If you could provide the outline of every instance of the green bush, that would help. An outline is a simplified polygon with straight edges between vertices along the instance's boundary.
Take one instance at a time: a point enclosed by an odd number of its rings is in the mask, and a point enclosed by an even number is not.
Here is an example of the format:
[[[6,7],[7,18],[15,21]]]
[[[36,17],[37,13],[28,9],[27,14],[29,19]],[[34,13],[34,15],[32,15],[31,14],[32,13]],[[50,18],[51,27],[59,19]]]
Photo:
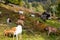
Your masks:
[[[59,18],[60,16],[60,3],[59,3],[57,8],[58,12],[57,16],[58,15]]]

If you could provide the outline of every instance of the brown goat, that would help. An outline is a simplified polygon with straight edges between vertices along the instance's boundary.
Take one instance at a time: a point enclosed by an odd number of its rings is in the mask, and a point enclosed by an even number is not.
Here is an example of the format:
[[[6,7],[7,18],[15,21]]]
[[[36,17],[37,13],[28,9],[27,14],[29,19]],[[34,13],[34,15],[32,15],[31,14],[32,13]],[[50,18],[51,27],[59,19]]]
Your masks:
[[[38,21],[36,21],[34,22],[35,26],[34,29],[36,30],[43,31],[44,31],[44,30],[47,25]]]
[[[25,16],[21,14],[19,18],[22,20],[26,19],[25,18]]]
[[[55,28],[50,26],[48,27],[47,27],[44,29],[48,31],[48,36],[52,33],[56,33],[57,32],[57,28]]]
[[[4,34],[5,36],[9,36],[10,34],[14,34],[15,30],[16,32],[16,27],[14,27],[9,30],[4,30]]]
[[[19,24],[24,25],[24,21],[19,19],[18,19],[16,23]]]

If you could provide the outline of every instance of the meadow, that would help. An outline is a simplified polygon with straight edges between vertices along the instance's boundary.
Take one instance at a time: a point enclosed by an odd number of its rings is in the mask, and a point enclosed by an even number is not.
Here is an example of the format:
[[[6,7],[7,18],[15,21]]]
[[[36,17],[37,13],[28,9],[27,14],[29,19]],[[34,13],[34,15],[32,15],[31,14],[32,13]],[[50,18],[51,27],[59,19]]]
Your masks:
[[[2,4],[3,6],[1,7],[0,5],[0,10],[2,13],[0,16],[1,16],[0,19],[0,40],[13,40],[13,37],[8,37],[4,36],[4,31],[5,29],[9,29],[13,27],[16,27],[17,25],[15,23],[18,17],[18,14],[17,13],[7,9],[3,7],[4,5],[6,8],[6,5]],[[47,32],[35,31],[37,30],[33,31],[33,33],[26,31],[28,30],[23,29],[22,38],[22,40],[60,40],[60,35],[56,35],[52,34],[49,36],[48,37]],[[35,27],[34,26],[36,25],[33,25],[33,21],[38,19],[39,21],[43,21],[37,18],[28,17],[30,16],[27,12],[26,14],[25,17],[26,15],[25,25],[26,27],[26,25],[29,26]],[[59,22],[55,20],[47,20],[45,23],[45,24],[58,28],[60,27],[60,22]],[[11,25],[8,25],[6,22],[6,18],[7,20],[8,16],[13,20]],[[14,37],[14,40],[16,40],[16,37]],[[8,7],[7,5],[7,8],[10,8],[10,6]]]
[[[23,29],[22,38],[22,40],[60,40],[60,36],[58,35],[59,36],[55,35],[52,35],[52,33],[49,37],[46,32],[39,32],[35,31],[33,35],[32,33],[26,31],[26,30]],[[4,30],[6,29],[10,29],[11,27],[9,25],[5,24],[0,24],[0,40],[13,40],[13,37],[8,37],[4,36]],[[16,40],[16,37],[14,37],[14,40]],[[15,26],[14,24],[13,26]]]

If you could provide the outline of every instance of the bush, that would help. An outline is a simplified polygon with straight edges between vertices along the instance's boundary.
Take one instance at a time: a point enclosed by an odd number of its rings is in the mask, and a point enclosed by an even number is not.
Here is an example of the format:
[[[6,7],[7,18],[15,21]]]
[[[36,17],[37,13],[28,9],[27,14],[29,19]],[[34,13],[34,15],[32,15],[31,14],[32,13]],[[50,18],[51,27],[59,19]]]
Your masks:
[[[60,17],[60,3],[59,3],[57,8],[58,12],[57,16]]]

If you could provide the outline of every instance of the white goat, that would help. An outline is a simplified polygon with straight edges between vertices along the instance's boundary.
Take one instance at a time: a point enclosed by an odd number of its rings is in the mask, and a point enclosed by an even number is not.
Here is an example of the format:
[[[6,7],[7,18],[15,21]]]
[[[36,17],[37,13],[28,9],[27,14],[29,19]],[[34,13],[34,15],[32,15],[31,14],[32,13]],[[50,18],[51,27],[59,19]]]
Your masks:
[[[33,14],[30,15],[33,17],[35,17],[35,15]]]
[[[11,28],[13,29],[8,30],[4,30],[4,35],[7,36],[10,34],[13,34],[13,40],[14,40],[14,36],[16,35],[16,40],[18,40],[18,35],[20,34],[21,36],[22,32],[22,27],[23,26],[19,25],[16,27]]]
[[[15,30],[14,35],[17,35],[22,33],[22,26],[20,25],[19,24],[16,28],[16,32]]]
[[[20,25],[19,24],[16,28],[16,32],[15,30],[14,35],[16,35],[16,40],[18,40],[18,35],[21,34],[22,34],[22,26]]]
[[[18,11],[19,14],[23,14],[23,11]]]

